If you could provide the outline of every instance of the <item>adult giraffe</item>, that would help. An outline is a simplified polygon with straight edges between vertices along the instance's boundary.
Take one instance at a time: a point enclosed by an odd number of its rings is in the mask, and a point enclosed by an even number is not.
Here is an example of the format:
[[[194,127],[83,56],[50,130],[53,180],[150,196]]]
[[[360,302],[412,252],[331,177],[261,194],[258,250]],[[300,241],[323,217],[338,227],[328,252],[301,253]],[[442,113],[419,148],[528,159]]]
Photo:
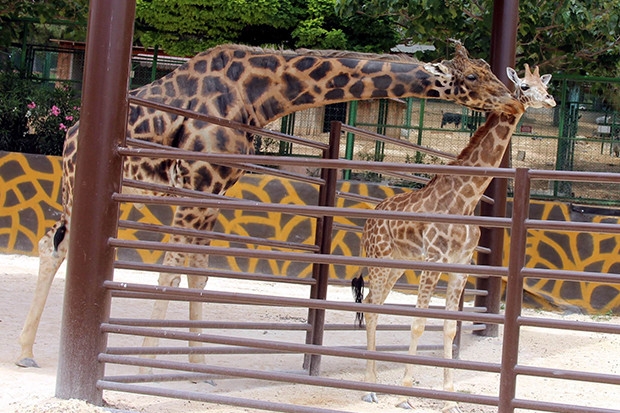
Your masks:
[[[362,236],[362,247],[368,257],[386,259],[404,259],[442,263],[465,264],[470,263],[475,248],[478,244],[480,233],[478,226],[443,223],[404,221],[371,218],[366,221]],[[525,77],[521,80],[513,68],[507,68],[507,75],[515,85],[515,97],[523,104],[517,113],[493,111],[487,115],[486,121],[473,135],[468,144],[451,164],[461,166],[498,167],[515,129],[526,108],[555,107],[555,100],[546,90],[552,75],[540,76],[538,67],[531,73],[529,66],[525,64]],[[423,189],[394,195],[377,204],[376,209],[409,212],[440,213],[460,215],[471,215],[493,177],[443,174],[435,176]],[[363,301],[370,304],[382,304],[405,270],[380,267],[368,267],[369,293]],[[450,272],[446,295],[446,310],[457,311],[460,298],[469,275]],[[427,308],[441,273],[432,271],[421,271],[417,302],[417,308]],[[451,360],[453,342],[456,332],[456,320],[444,320],[444,357]],[[409,354],[416,354],[418,340],[424,331],[426,319],[422,317],[415,317],[412,322]],[[376,350],[376,333],[378,314],[365,312],[368,350]],[[366,382],[376,382],[376,362],[368,359],[365,377]],[[452,369],[444,368],[444,391],[454,391]],[[413,385],[413,365],[407,365],[401,385],[409,387]],[[461,412],[455,402],[447,402],[443,411],[450,413]],[[359,286],[363,284],[358,276],[353,283],[357,298],[360,294]],[[376,394],[370,393],[364,396],[364,401],[377,402]],[[405,408],[410,407],[408,400],[403,400],[398,405]],[[364,316],[358,315],[358,320],[362,320]]]
[[[131,92],[132,95],[177,107],[260,127],[282,116],[300,110],[343,101],[393,97],[414,97],[450,100],[478,110],[500,110],[516,114],[521,105],[492,73],[486,62],[469,58],[466,49],[457,42],[455,58],[435,64],[421,63],[405,57],[332,51],[276,51],[232,45],[220,46],[199,54],[165,77]],[[254,151],[252,136],[239,131],[164,112],[130,105],[127,136],[176,148],[205,152],[250,154]],[[27,367],[37,366],[33,354],[33,343],[52,280],[67,253],[72,204],[75,157],[77,148],[78,124],[68,131],[63,154],[63,211],[60,219],[39,242],[40,261],[36,291],[20,337],[21,353],[17,365]],[[128,158],[124,164],[124,177],[212,193],[222,194],[244,174],[242,170],[196,161]],[[206,230],[212,229],[217,216],[217,210],[179,206],[172,221],[174,226]],[[207,267],[207,255],[166,252],[164,265],[178,266]],[[170,242],[206,245],[208,240],[192,237],[173,235]],[[178,286],[180,278],[178,274],[160,273],[159,285]],[[153,310],[153,318],[164,318],[168,302],[157,301]],[[206,276],[189,276],[189,287],[202,289],[206,284]],[[190,303],[190,319],[202,320],[202,303]],[[203,362],[204,355],[189,355],[192,362]],[[147,338],[144,345],[156,345],[156,339]]]

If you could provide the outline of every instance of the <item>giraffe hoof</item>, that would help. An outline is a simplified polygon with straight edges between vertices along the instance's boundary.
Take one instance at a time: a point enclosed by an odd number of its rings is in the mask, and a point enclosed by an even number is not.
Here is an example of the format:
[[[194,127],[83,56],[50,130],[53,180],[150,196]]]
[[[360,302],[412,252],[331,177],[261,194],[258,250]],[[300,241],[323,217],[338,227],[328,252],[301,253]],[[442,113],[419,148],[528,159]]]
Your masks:
[[[396,407],[407,410],[409,410],[413,409],[412,405],[410,404],[408,400],[404,400],[396,405]]]
[[[40,367],[33,358],[24,358],[20,360],[15,362],[16,365],[20,367],[27,368],[38,368]]]
[[[372,392],[367,394],[362,397],[362,400],[369,403],[378,403],[378,399],[376,393]]]

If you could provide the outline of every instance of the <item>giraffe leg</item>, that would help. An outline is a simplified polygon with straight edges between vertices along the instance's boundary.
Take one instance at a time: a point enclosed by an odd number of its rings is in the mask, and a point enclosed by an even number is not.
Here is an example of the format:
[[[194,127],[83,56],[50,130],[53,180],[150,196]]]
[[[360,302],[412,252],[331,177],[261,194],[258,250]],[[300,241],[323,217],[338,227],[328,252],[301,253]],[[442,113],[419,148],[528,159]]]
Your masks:
[[[208,255],[204,254],[191,254],[188,258],[188,266],[199,268],[204,268],[208,267]],[[203,318],[203,302],[189,302],[189,312],[190,320],[197,321],[201,321]],[[204,276],[188,275],[188,287],[194,289],[204,289],[207,283],[208,277]],[[193,363],[205,364],[205,358],[204,354],[189,354],[189,361]],[[196,239],[193,244],[209,245],[209,240],[200,240]],[[198,347],[202,346],[202,342],[189,341],[189,347]],[[198,327],[191,327],[189,332],[196,333],[201,333],[202,329]]]
[[[376,331],[378,320],[378,314],[374,313],[365,313],[366,323],[367,349],[370,351],[376,351]],[[376,361],[368,359],[366,365],[365,382],[372,383],[376,383],[377,379],[376,365]],[[364,395],[362,399],[367,402],[378,402],[376,393],[371,392]],[[370,303],[370,300],[365,302]]]
[[[368,268],[369,291],[367,296],[364,300],[364,303],[371,304],[383,304],[394,285],[402,273],[401,269],[395,269],[372,267]],[[366,323],[367,349],[370,351],[376,351],[376,330],[378,322],[378,314],[374,313],[365,313]],[[366,364],[365,382],[370,383],[377,383],[376,361],[369,359]],[[378,402],[376,393],[371,392],[364,395],[362,399],[367,402]]]
[[[60,240],[56,250],[54,247],[54,237],[60,227],[60,223],[54,226],[39,242],[39,267],[36,287],[33,299],[20,336],[21,353],[16,364],[21,367],[39,367],[34,358],[33,347],[41,317],[47,300],[53,279],[60,266],[66,257],[68,242],[68,233],[64,238]]]
[[[207,231],[212,229],[218,214],[218,210],[212,209],[206,209],[178,207],[172,224],[181,228],[185,227],[194,228]],[[204,254],[191,254],[176,252],[166,252],[164,259],[164,265],[173,267],[188,266],[203,268],[207,266],[208,256]],[[210,241],[208,239],[189,237],[181,235],[173,235],[170,240],[171,243],[202,245],[208,245]],[[180,279],[180,274],[161,273],[159,279],[159,286],[179,287]],[[164,319],[167,311],[169,302],[165,300],[157,300],[154,305],[151,319]],[[190,302],[190,320],[202,320],[202,302]],[[208,279],[202,276],[188,276],[188,287],[203,289]],[[158,345],[158,339],[153,337],[144,337],[143,346],[148,347],[154,347]],[[199,363],[204,363],[204,354],[190,354],[189,358],[190,362]],[[151,373],[151,369],[141,367],[140,371],[145,374]],[[191,332],[201,332],[201,328],[190,328]],[[200,346],[200,342],[190,342],[189,346]]]
[[[449,278],[446,299],[446,311],[458,311],[458,307],[461,296],[467,280],[467,275],[459,274],[449,274]],[[453,359],[453,344],[457,329],[457,320],[444,320],[444,359]],[[454,392],[453,375],[453,369],[444,368],[444,391]],[[445,413],[460,413],[461,411],[456,402],[448,401],[442,410]]]
[[[151,319],[162,320],[165,318],[169,304],[169,300],[156,300],[153,306],[151,317]],[[160,273],[157,285],[171,287],[179,287],[181,277],[179,274],[167,273]],[[185,261],[185,253],[169,252],[171,251],[165,253],[164,260],[164,265],[169,265],[173,266],[178,265],[182,265]],[[159,343],[159,339],[156,337],[145,337],[142,346],[145,347],[157,347]],[[140,374],[150,374],[153,369],[146,367],[140,367]],[[146,355],[143,357],[154,359],[156,355]]]
[[[202,231],[211,231],[216,221],[219,211],[214,209],[195,209],[192,215],[202,217],[198,226]],[[209,263],[209,258],[207,254],[188,254],[187,259],[187,266],[195,268],[207,268]],[[203,302],[189,302],[189,315],[191,321],[203,321]],[[188,284],[189,288],[204,290],[209,277],[203,276],[188,275]],[[196,245],[208,246],[211,243],[209,238],[186,238],[184,242]],[[189,354],[189,362],[194,363],[205,364],[205,359],[204,354]],[[202,342],[189,341],[189,347],[198,347],[202,346]],[[192,327],[189,332],[201,334],[202,329],[198,327]]]
[[[425,309],[429,307],[431,297],[441,273],[425,271],[421,271],[420,282],[416,307]],[[412,321],[411,330],[411,338],[408,355],[417,355],[417,349],[420,338],[424,332],[427,319],[424,317],[414,317]],[[413,387],[413,378],[414,364],[406,364],[404,375],[402,381],[402,386],[407,387]],[[412,409],[407,398],[400,400],[397,406],[406,409]]]

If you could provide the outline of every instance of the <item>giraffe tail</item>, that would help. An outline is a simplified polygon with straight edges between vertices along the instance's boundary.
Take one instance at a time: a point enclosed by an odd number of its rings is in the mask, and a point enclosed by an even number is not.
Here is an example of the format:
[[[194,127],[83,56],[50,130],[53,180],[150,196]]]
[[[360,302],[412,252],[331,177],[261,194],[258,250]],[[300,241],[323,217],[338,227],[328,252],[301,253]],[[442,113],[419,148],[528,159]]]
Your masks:
[[[66,230],[67,230],[65,222],[63,222],[57,229],[53,237],[53,256],[56,257],[58,256],[58,248],[60,244],[64,239],[66,234]]]
[[[363,303],[364,287],[364,282],[363,275],[360,270],[359,276],[352,279],[351,284],[353,296],[356,303]],[[355,322],[360,328],[363,327],[364,316],[364,312],[357,312],[356,315]]]

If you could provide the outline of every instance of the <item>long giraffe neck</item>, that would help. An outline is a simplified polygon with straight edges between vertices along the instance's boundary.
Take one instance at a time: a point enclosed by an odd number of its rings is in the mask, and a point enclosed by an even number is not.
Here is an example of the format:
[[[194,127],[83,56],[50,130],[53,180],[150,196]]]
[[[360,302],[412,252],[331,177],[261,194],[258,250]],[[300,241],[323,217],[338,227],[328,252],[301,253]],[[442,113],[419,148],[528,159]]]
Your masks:
[[[451,164],[461,166],[487,167],[492,168],[499,167],[502,159],[523,112],[516,115],[495,112],[491,112],[487,116],[485,123],[479,127],[471,138],[468,144]],[[442,212],[463,214],[467,215],[472,214],[475,208],[493,177],[461,175],[438,175],[422,190],[432,192],[437,200],[436,208],[441,209]]]
[[[446,75],[435,71],[432,65],[416,62],[410,59],[370,60],[361,55],[334,53],[333,56],[291,55],[259,55],[248,60],[260,67],[267,67],[261,77],[253,76],[252,70],[247,71],[248,79],[241,82],[246,87],[248,111],[252,111],[258,124],[263,125],[286,114],[309,108],[347,101],[377,98],[397,98],[408,97],[449,99]],[[261,93],[269,88],[269,93]],[[255,100],[254,94],[259,95]]]
[[[304,109],[353,100],[412,97],[451,100],[477,110],[499,110],[515,113],[520,105],[494,76],[485,61],[469,59],[465,48],[459,47],[455,58],[441,63],[421,63],[407,56],[328,51],[301,50],[297,51],[266,51],[261,49],[234,45],[217,46],[198,55],[162,79],[131,92],[140,97],[155,99],[160,102],[260,127],[287,114]]]

